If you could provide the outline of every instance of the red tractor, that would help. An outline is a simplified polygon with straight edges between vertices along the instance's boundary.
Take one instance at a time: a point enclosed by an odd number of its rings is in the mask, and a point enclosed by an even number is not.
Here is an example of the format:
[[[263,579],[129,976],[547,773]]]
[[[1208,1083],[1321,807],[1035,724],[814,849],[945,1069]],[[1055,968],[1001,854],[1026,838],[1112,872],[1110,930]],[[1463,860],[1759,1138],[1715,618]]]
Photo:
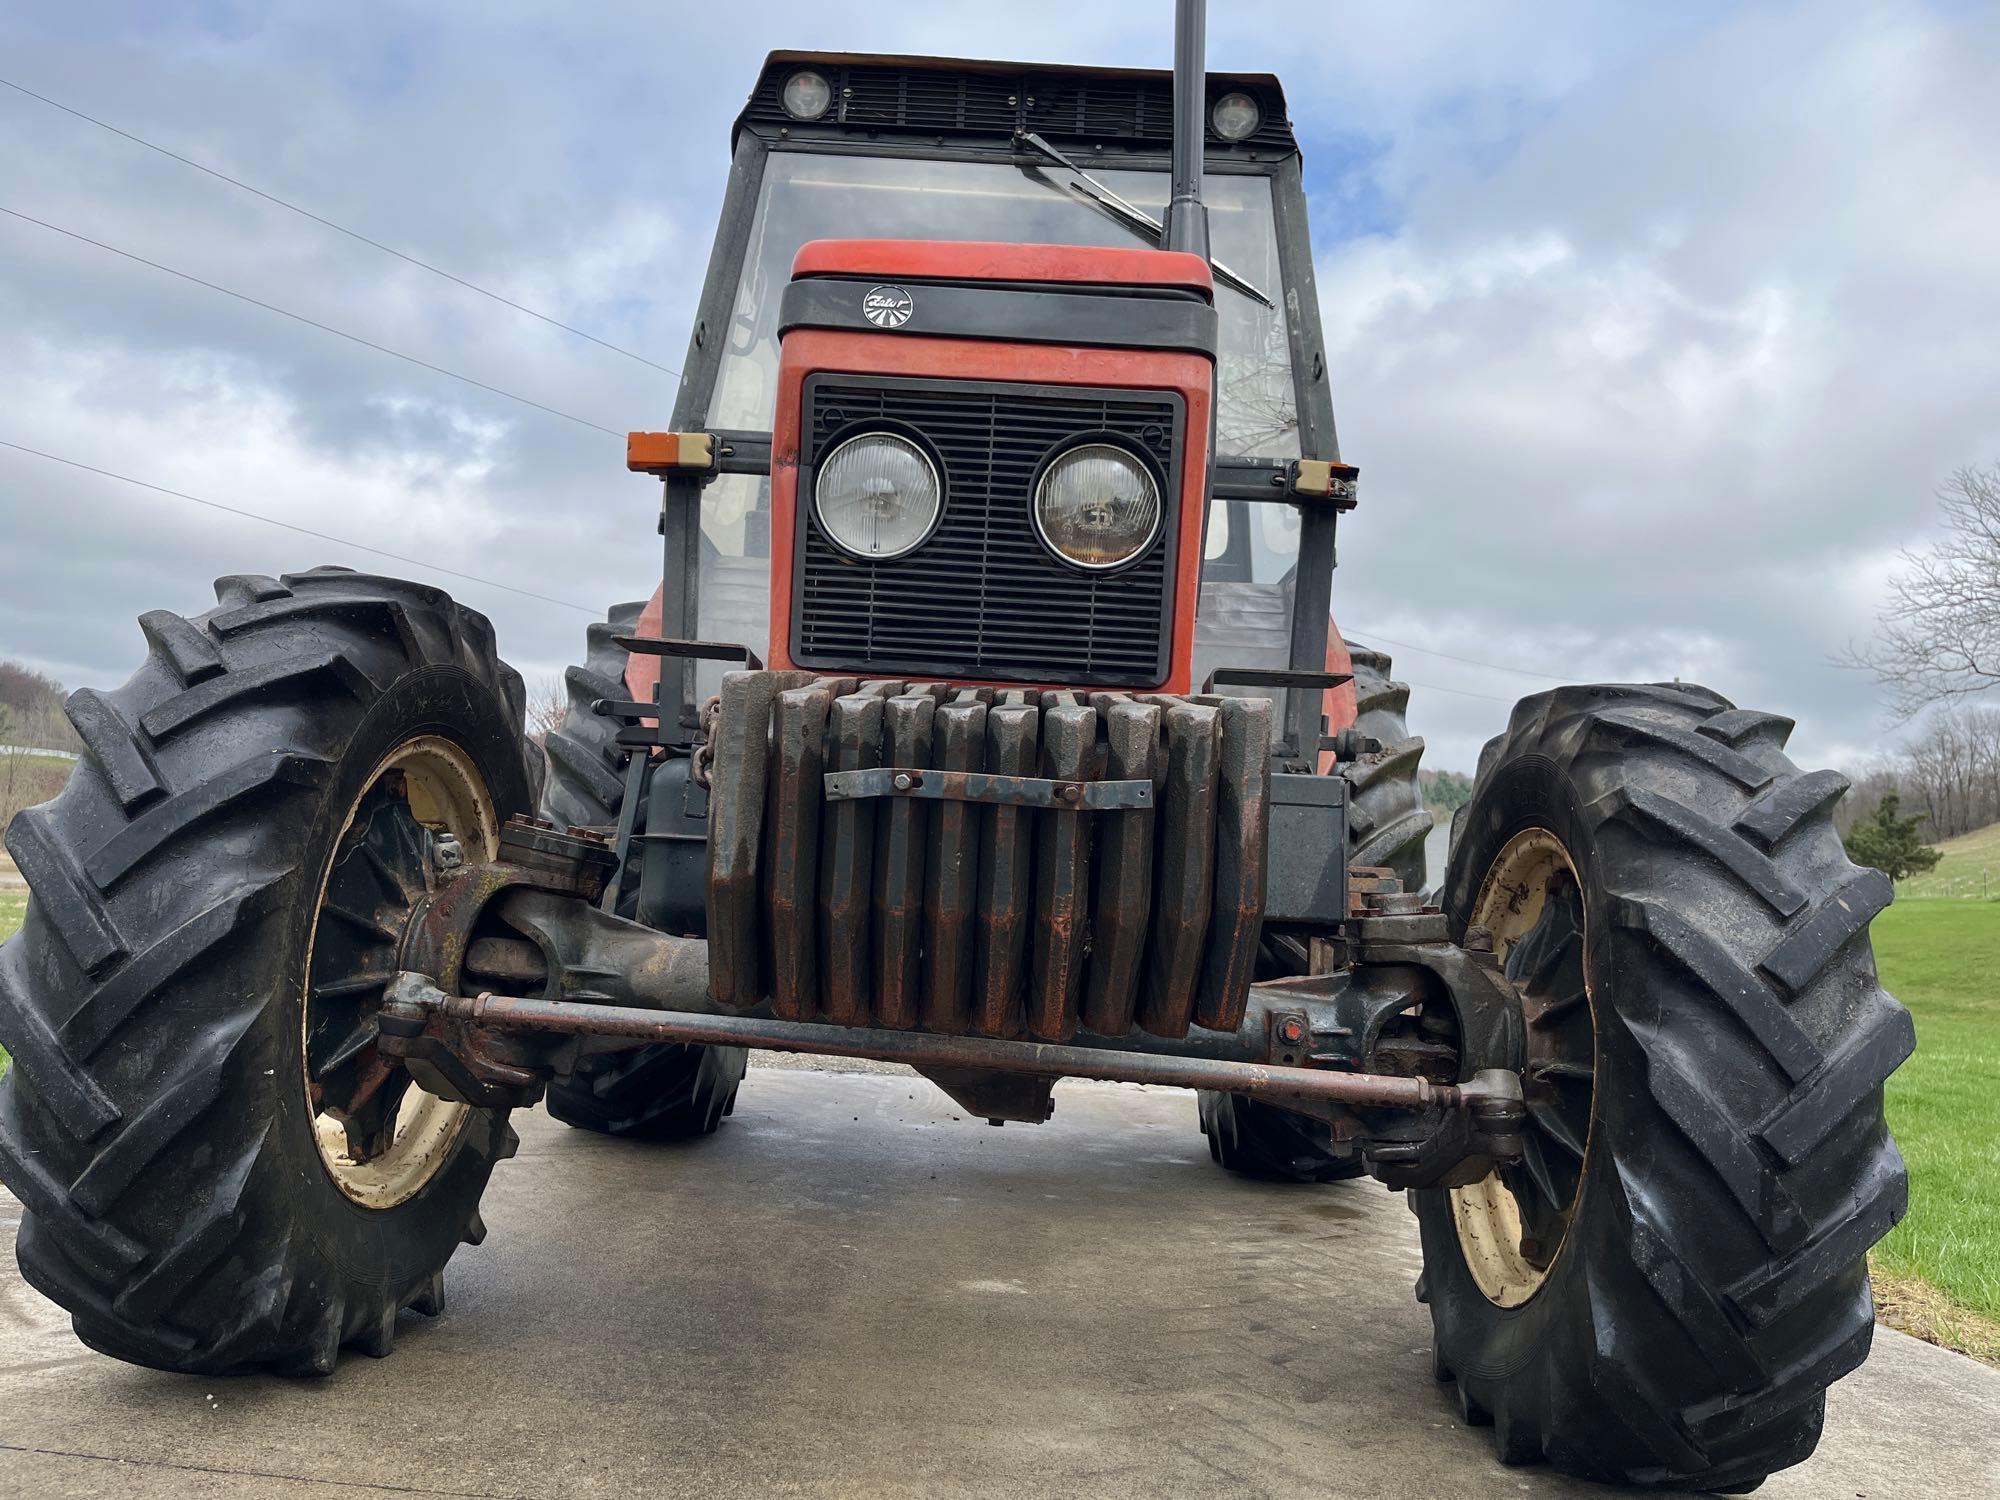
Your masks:
[[[706,1134],[731,1110],[749,1047],[903,1060],[990,1121],[1042,1121],[1063,1076],[1189,1085],[1223,1168],[1309,1182],[1367,1174],[1406,1194],[1421,1229],[1437,1377],[1505,1457],[1636,1484],[1745,1489],[1812,1451],[1827,1385],[1865,1358],[1873,1325],[1865,1252],[1904,1212],[1906,1174],[1882,1119],[1882,1083],[1914,1044],[1909,1015],[1878,987],[1866,931],[1890,883],[1848,863],[1830,817],[1845,782],[1786,759],[1787,721],[1686,684],[1567,686],[1525,699],[1483,753],[1441,885],[1426,893],[1418,754],[1385,659],[1345,648],[1328,617],[1337,521],[1357,495],[1335,439],[1296,144],[1276,79],[1204,72],[1199,3],[1182,2],[1173,75],[896,57],[774,54],[735,126],[733,168],[670,431],[631,436],[628,466],[662,479],[663,591],[598,626],[547,754],[522,739],[523,693],[483,618],[432,587],[334,569],[221,579],[213,612],[142,617],[148,656],[126,686],[68,702],[88,755],[60,797],[15,819],[6,843],[33,889],[25,928],[0,951],[0,1175],[23,1202],[21,1272],[108,1355],[177,1371],[331,1371],[343,1346],[386,1354],[400,1310],[429,1311],[524,1106],[608,1135]]]

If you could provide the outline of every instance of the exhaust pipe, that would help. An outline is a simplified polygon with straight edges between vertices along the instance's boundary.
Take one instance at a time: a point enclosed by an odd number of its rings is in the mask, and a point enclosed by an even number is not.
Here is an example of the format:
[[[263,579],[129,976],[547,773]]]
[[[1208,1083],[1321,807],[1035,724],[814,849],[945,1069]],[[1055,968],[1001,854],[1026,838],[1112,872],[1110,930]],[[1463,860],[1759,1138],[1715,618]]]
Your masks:
[[[1192,253],[1210,259],[1209,225],[1202,195],[1206,110],[1205,85],[1205,34],[1206,0],[1176,0],[1171,197],[1164,218],[1163,249]]]

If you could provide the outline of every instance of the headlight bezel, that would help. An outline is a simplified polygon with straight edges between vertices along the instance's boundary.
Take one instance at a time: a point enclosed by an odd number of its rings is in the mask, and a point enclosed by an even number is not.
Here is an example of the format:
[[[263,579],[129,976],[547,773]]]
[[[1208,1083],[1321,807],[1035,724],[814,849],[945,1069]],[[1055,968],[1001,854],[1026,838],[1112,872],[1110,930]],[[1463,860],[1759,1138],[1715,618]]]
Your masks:
[[[1209,110],[1209,125],[1217,138],[1233,145],[1238,145],[1254,137],[1263,124],[1263,106],[1257,95],[1246,89],[1239,88],[1226,91],[1213,101]],[[1249,124],[1239,132],[1231,133],[1223,128],[1221,117],[1223,107],[1238,102],[1247,105],[1249,110]]]
[[[944,465],[928,440],[920,432],[901,424],[871,421],[836,432],[823,444],[814,461],[810,475],[808,500],[813,524],[832,547],[845,558],[864,563],[889,563],[904,559],[921,549],[936,533],[943,521],[948,501]],[[870,552],[856,548],[830,524],[823,509],[821,489],[825,474],[834,459],[853,444],[872,439],[887,439],[912,451],[928,470],[934,498],[927,524],[916,538],[894,552]]]
[[[802,123],[810,123],[825,119],[832,112],[835,99],[831,79],[817,68],[802,66],[787,74],[779,86],[778,94],[780,106],[789,117]],[[793,84],[806,79],[814,79],[825,92],[825,98],[818,111],[803,113],[793,107],[790,95]]]
[[[1166,477],[1152,456],[1118,432],[1091,432],[1070,435],[1046,455],[1038,467],[1028,493],[1029,518],[1035,536],[1049,556],[1064,567],[1095,579],[1114,575],[1142,564],[1160,544],[1168,526],[1169,488]],[[1111,562],[1096,563],[1075,557],[1058,546],[1050,537],[1042,516],[1044,490],[1061,462],[1093,450],[1107,450],[1132,463],[1150,488],[1153,512],[1152,524],[1144,540],[1125,555]]]

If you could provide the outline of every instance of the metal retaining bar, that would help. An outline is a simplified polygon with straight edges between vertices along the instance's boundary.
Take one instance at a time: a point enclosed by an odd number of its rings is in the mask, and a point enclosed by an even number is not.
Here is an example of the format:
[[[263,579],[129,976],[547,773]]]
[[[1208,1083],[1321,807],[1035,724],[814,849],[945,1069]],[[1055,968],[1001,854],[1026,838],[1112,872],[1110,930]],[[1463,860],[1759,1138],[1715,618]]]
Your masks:
[[[1124,810],[1153,806],[1152,781],[1135,779],[1085,782],[906,767],[881,767],[865,770],[826,773],[823,782],[827,801],[893,796],[1044,808],[1099,810]]]

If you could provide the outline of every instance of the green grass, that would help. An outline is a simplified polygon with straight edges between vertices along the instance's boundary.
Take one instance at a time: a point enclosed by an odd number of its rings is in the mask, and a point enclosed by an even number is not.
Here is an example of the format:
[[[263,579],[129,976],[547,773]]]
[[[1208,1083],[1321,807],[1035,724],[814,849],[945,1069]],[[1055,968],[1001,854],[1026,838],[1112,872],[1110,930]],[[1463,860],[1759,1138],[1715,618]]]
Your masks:
[[[1938,1340],[2000,1359],[2000,1091],[2000,902],[1909,899],[1900,892],[1897,903],[1874,922],[1873,936],[1882,982],[1915,1014],[1918,1051],[1887,1085],[1887,1114],[1911,1173],[1911,1212],[1876,1251],[1876,1263],[1891,1279],[1913,1278],[1942,1295],[1946,1320],[1957,1310],[1972,1316],[1954,1335]]]
[[[27,892],[19,889],[0,889],[0,941],[4,941],[13,935],[24,920],[27,901]],[[4,1074],[8,1064],[8,1053],[0,1046],[0,1074]]]
[[[28,753],[0,752],[0,826],[4,826],[20,810],[54,798],[65,785],[76,763],[56,756]]]
[[[1899,899],[1949,897],[1964,899],[2000,899],[2000,822],[1936,844],[1943,857],[1935,870],[1908,878],[1898,886]]]
[[[61,754],[39,752],[31,749],[17,752],[11,750],[0,754],[0,763],[11,761],[25,768],[36,768],[58,770],[66,774],[77,763],[72,759]]]
[[[60,756],[0,751],[0,828],[4,828],[20,810],[55,797],[62,790],[77,762]],[[0,942],[12,936],[25,918],[26,892],[16,887],[0,888]],[[12,863],[0,853],[0,868],[10,876],[16,873]],[[9,1061],[5,1049],[0,1047],[0,1073],[4,1073]]]

